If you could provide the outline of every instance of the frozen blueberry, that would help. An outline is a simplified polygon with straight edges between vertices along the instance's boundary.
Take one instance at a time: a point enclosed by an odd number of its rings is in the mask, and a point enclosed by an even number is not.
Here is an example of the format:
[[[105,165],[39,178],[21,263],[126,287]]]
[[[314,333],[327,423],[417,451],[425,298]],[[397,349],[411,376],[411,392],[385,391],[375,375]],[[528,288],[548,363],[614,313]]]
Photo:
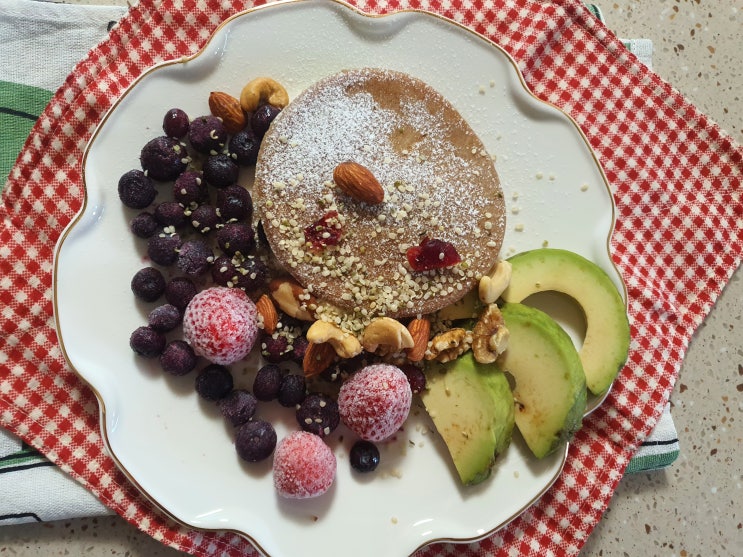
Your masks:
[[[168,332],[176,328],[181,323],[182,317],[182,313],[178,308],[171,304],[164,304],[153,309],[148,316],[148,325],[153,329],[160,332]]]
[[[237,286],[249,293],[255,292],[265,286],[269,273],[268,266],[260,259],[254,256],[249,256],[240,259],[240,263],[237,267],[238,275]]]
[[[147,302],[154,302],[164,293],[166,285],[165,279],[162,273],[157,269],[153,267],[146,267],[136,272],[131,281],[131,289],[135,296],[140,299]]]
[[[234,156],[234,160],[241,166],[250,166],[256,163],[259,150],[261,144],[261,140],[253,131],[249,126],[239,132],[233,135],[229,141],[228,148],[229,153]]]
[[[176,179],[186,168],[190,160],[186,148],[178,140],[165,136],[161,136],[151,140],[145,144],[140,153],[140,162],[144,170],[150,178],[160,181],[167,181]]]
[[[178,250],[182,244],[180,236],[176,233],[169,233],[162,231],[148,238],[148,245],[147,252],[150,259],[157,264],[165,266],[169,266],[175,263],[178,257]]]
[[[160,356],[160,363],[163,370],[168,373],[178,376],[186,375],[194,369],[197,363],[198,359],[192,347],[185,340],[173,340],[167,344]]]
[[[291,359],[296,363],[300,364],[302,363],[309,344],[309,342],[305,335],[298,335],[292,340]]]
[[[253,213],[253,207],[252,198],[248,190],[242,186],[237,184],[233,184],[217,191],[216,206],[219,211],[220,215],[225,222],[234,221],[250,221]]]
[[[277,437],[275,429],[269,422],[262,420],[252,420],[238,427],[236,431],[235,446],[239,457],[249,462],[257,462],[265,459],[274,451],[277,441]]]
[[[406,376],[410,385],[413,394],[420,394],[426,387],[426,377],[422,369],[412,364],[404,364],[399,366]]]
[[[138,169],[134,169],[127,172],[121,176],[118,182],[118,194],[121,201],[125,206],[135,209],[143,209],[149,206],[154,200],[158,193],[154,183],[145,173]]]
[[[202,234],[206,234],[216,229],[222,224],[222,220],[216,207],[208,204],[202,204],[191,212],[189,217],[192,226]]]
[[[186,112],[178,108],[172,108],[166,112],[163,121],[163,130],[166,136],[177,139],[182,139],[188,132],[190,126],[190,122]]]
[[[222,251],[226,254],[232,256],[238,253],[243,255],[247,255],[254,251],[256,246],[255,233],[253,229],[249,224],[239,223],[228,223],[219,229],[216,235],[217,244]]]
[[[219,256],[214,261],[211,267],[211,276],[214,283],[220,286],[233,287],[237,285],[237,270],[230,257],[224,256]]]
[[[222,415],[232,426],[236,427],[249,421],[255,413],[257,408],[257,400],[255,396],[248,391],[243,389],[235,389],[217,403],[219,409]]]
[[[134,352],[141,356],[148,358],[154,358],[160,355],[164,350],[166,343],[166,339],[165,335],[147,326],[141,326],[134,330],[130,336],[130,346]]]
[[[165,298],[169,304],[174,306],[182,312],[191,300],[196,294],[198,290],[193,281],[186,277],[174,277],[167,282],[165,290]]]
[[[350,453],[350,464],[356,471],[364,473],[372,471],[376,469],[380,461],[380,454],[379,450],[375,444],[369,441],[359,440],[352,447]]]
[[[323,393],[310,393],[305,398],[298,406],[296,412],[296,418],[300,428],[304,430],[322,437],[330,434],[339,425],[340,419],[339,411],[337,402],[329,396]]]
[[[200,204],[208,202],[209,198],[209,194],[207,185],[203,178],[202,173],[198,171],[185,171],[175,181],[173,185],[173,199],[186,208],[194,208]]]
[[[193,148],[197,151],[204,154],[215,154],[222,151],[228,139],[228,134],[222,121],[218,118],[212,115],[204,115],[196,118],[191,122],[188,134],[188,138]]]
[[[253,385],[253,393],[256,398],[261,401],[270,401],[274,399],[278,396],[282,378],[284,374],[278,366],[274,364],[267,364],[259,369],[255,377]]]
[[[263,137],[273,121],[281,111],[281,109],[269,104],[266,104],[259,106],[253,114],[250,121],[251,127],[256,137],[261,138]]]
[[[173,227],[178,228],[182,226],[186,223],[186,216],[184,213],[184,208],[177,201],[167,201],[159,204],[155,207],[154,216],[159,224],[164,227]]]
[[[228,368],[218,364],[210,364],[200,371],[196,378],[195,387],[198,394],[203,398],[207,400],[216,401],[221,399],[228,395],[233,389],[233,378]]]
[[[192,276],[199,276],[204,274],[210,269],[214,256],[211,247],[203,240],[198,239],[184,242],[179,249],[177,265],[180,270],[187,275]]]
[[[306,393],[306,381],[304,375],[294,374],[287,374],[282,377],[281,383],[277,397],[279,404],[285,407],[292,407],[300,403],[305,399]]]
[[[211,155],[205,160],[202,167],[203,175],[208,184],[216,188],[223,188],[236,183],[239,175],[239,165],[228,154],[220,153],[221,154]]]
[[[275,333],[272,335],[266,335],[261,342],[261,355],[270,363],[279,363],[287,361],[291,358],[291,347],[286,335]]]
[[[152,236],[156,232],[159,227],[158,223],[153,214],[144,210],[130,220],[129,226],[132,233],[138,237],[146,239]]]

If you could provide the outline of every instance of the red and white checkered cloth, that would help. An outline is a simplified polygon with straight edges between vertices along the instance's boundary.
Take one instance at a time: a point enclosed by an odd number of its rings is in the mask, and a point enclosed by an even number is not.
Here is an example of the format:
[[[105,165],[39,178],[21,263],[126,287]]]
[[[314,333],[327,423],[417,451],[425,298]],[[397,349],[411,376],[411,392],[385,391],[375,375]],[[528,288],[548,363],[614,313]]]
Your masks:
[[[561,107],[579,123],[601,161],[615,194],[618,221],[612,243],[614,258],[628,286],[633,341],[630,358],[607,401],[588,418],[572,444],[564,474],[540,501],[507,527],[483,541],[465,546],[432,545],[419,551],[419,555],[576,555],[602,514],[635,449],[653,427],[668,398],[689,341],[740,261],[743,250],[743,149],[669,85],[644,67],[578,0],[501,0],[491,3],[358,0],[359,9],[381,13],[412,7],[438,12],[481,33],[503,46],[517,61],[529,87],[543,99]],[[59,234],[83,204],[81,159],[87,140],[113,101],[152,63],[196,52],[222,20],[253,4],[236,0],[142,0],[74,70],[37,122],[10,176],[0,209],[0,425],[18,434],[96,494],[104,503],[149,534],[169,545],[196,554],[242,555],[256,553],[250,544],[233,533],[193,532],[165,518],[125,479],[105,452],[99,431],[98,409],[94,395],[65,364],[53,326],[52,256]]]

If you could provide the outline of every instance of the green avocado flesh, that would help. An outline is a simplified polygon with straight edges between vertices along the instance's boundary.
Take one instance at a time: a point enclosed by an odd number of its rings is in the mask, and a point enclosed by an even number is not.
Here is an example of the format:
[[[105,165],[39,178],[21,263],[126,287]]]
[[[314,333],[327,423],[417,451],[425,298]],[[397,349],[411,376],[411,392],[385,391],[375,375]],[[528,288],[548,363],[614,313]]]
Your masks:
[[[501,297],[506,303],[522,302],[529,296],[538,292],[553,291],[562,293],[574,299],[580,306],[585,317],[586,325],[585,337],[579,353],[586,376],[587,387],[594,395],[601,395],[606,392],[627,360],[630,340],[630,329],[625,304],[618,290],[607,274],[594,263],[573,252],[559,249],[544,248],[524,252],[509,258],[512,268],[511,282]]]
[[[471,351],[454,360],[443,364],[433,361],[426,362],[427,388],[421,394],[421,398],[438,432],[446,444],[463,485],[477,484],[489,477],[497,457],[509,446],[514,425],[514,400],[506,376],[493,364],[481,364],[475,361]]]
[[[508,348],[496,363],[503,371],[511,374],[515,382],[513,393],[516,403],[515,424],[532,453],[540,459],[554,451],[580,428],[586,405],[586,381],[581,361],[570,337],[553,319],[540,310],[516,303],[503,305],[501,310],[506,326],[510,333]]]

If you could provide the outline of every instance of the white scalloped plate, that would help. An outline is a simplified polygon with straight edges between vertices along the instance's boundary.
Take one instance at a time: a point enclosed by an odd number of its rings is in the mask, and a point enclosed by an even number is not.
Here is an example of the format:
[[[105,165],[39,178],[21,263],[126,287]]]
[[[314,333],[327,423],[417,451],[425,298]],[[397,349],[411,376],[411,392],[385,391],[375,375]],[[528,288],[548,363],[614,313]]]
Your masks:
[[[475,487],[461,488],[441,442],[426,432],[431,426],[423,412],[414,412],[397,440],[383,447],[382,464],[376,473],[365,478],[351,472],[347,457],[351,437],[340,428],[328,440],[338,458],[338,478],[328,494],[309,501],[282,501],[273,491],[269,462],[251,466],[238,461],[232,435],[212,405],[200,401],[193,389],[193,378],[164,377],[152,364],[134,356],[128,345],[128,335],[145,321],[146,308],[136,305],[128,285],[134,272],[144,265],[141,245],[126,230],[132,212],[122,207],[115,188],[119,175],[138,166],[139,148],[159,133],[164,111],[177,105],[193,116],[206,113],[210,90],[237,91],[254,76],[270,75],[286,85],[292,97],[319,78],[349,67],[376,66],[402,70],[426,81],[452,101],[496,156],[508,206],[519,211],[510,215],[503,254],[549,245],[576,251],[602,266],[625,292],[609,254],[608,243],[614,220],[613,202],[603,172],[577,125],[561,111],[535,98],[527,90],[514,61],[496,45],[465,28],[433,14],[411,11],[381,17],[364,14],[342,3],[294,1],[255,9],[227,20],[197,56],[154,67],[130,87],[105,118],[90,143],[84,160],[85,208],[59,241],[55,266],[56,318],[64,352],[73,368],[92,386],[100,402],[102,431],[109,450],[122,470],[149,498],[175,519],[191,527],[235,531],[247,537],[262,551],[275,557],[314,554],[371,556],[408,554],[435,540],[474,541],[494,532],[536,502],[560,475],[568,451],[561,450],[540,462],[531,457],[518,435],[489,480]],[[280,436],[295,427],[292,413],[275,405],[261,405],[259,412],[273,421]],[[233,369],[239,384],[249,387],[255,360]]]

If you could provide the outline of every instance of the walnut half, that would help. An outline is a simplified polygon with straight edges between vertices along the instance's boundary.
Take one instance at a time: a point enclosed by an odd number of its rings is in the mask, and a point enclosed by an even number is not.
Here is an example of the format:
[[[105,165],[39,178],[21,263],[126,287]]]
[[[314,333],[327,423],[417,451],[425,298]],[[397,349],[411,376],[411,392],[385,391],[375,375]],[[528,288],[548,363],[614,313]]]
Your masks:
[[[429,342],[425,357],[426,360],[435,360],[444,363],[455,359],[469,349],[472,343],[472,333],[462,328],[454,328],[437,335]]]

